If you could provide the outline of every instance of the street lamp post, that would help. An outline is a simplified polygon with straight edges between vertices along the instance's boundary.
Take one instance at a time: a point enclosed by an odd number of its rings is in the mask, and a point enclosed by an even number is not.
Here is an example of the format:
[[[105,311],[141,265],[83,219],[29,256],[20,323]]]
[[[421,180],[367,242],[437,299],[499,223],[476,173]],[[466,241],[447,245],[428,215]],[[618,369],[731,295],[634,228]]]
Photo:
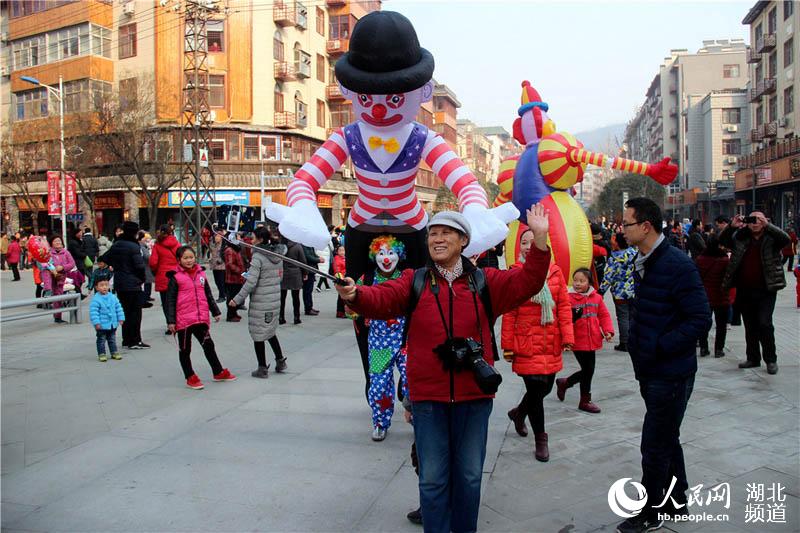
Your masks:
[[[58,89],[52,86],[41,83],[38,79],[28,76],[21,76],[22,80],[32,84],[44,87],[53,94],[58,99],[59,103],[60,133],[60,159],[59,174],[61,190],[61,203],[60,201],[63,245],[66,247],[68,241],[67,232],[66,209],[66,182],[64,173],[65,159],[64,126],[63,78],[60,74]]]

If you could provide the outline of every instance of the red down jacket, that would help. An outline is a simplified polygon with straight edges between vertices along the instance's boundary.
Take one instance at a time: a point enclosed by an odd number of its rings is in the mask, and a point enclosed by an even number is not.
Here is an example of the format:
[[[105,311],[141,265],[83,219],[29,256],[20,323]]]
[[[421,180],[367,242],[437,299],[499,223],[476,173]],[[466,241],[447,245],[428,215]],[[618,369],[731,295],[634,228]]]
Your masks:
[[[433,349],[446,340],[446,334],[429,278],[410,320],[407,344],[407,372],[410,400],[415,401],[457,402],[494,397],[483,393],[478,387],[471,371],[462,371],[451,374],[444,367]],[[470,261],[462,257],[464,274],[455,280],[450,291],[446,281],[432,268],[440,292],[438,297],[444,316],[452,317],[454,337],[470,337],[484,344],[484,360],[493,366],[493,356],[489,326],[480,298],[474,296],[468,285],[468,274],[476,269]],[[524,267],[503,271],[491,268],[484,269],[494,315],[499,316],[515,308],[539,292],[545,280],[551,251],[541,251],[534,247],[529,253]],[[348,304],[353,310],[367,318],[387,320],[407,314],[412,291],[414,270],[406,269],[399,278],[373,286],[359,286],[355,301]],[[476,320],[476,304],[479,316]]]
[[[572,344],[574,340],[571,311],[565,282],[561,269],[553,263],[549,268],[547,282],[555,304],[553,311],[554,322],[541,325],[541,305],[533,302],[530,298],[517,308],[503,315],[502,326],[502,349],[514,352],[512,368],[517,375],[546,375],[558,373],[563,367],[562,354],[563,344]],[[512,265],[512,270],[521,268],[520,264]]]
[[[569,290],[569,296],[572,309],[578,307],[583,309],[581,318],[576,321],[573,325],[575,337],[575,342],[573,347],[574,351],[592,351],[601,350],[603,343],[603,333],[607,332],[614,333],[613,324],[609,313],[601,295],[591,287],[586,293],[580,293]]]
[[[157,240],[153,247],[149,261],[149,266],[155,276],[155,290],[158,292],[163,292],[167,290],[168,281],[167,278],[167,272],[175,271],[178,265],[176,255],[176,251],[181,245],[173,235],[168,235],[163,239]]]

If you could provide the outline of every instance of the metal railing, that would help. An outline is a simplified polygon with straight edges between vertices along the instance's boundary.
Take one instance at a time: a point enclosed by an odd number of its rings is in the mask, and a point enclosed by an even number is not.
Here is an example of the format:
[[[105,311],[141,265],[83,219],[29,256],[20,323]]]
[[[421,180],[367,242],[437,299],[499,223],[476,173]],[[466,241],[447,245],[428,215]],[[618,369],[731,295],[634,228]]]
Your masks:
[[[75,293],[39,298],[0,302],[0,323],[26,319],[68,312],[70,323],[81,323],[81,302],[79,293]],[[56,303],[59,302],[71,302],[73,303],[56,308],[42,309],[30,312],[15,314],[9,316],[6,312],[7,310],[35,305]]]

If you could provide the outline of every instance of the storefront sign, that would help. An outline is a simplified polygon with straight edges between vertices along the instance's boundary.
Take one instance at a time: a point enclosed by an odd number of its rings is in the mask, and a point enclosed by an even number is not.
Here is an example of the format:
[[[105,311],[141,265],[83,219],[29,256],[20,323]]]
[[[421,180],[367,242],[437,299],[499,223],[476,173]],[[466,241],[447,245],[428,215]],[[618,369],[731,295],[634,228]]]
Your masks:
[[[762,185],[767,184],[772,182],[772,168],[756,168],[757,176],[757,184]]]
[[[109,192],[97,193],[94,198],[94,210],[111,209],[124,209],[124,202],[123,193]]]
[[[218,205],[249,205],[250,197],[249,191],[240,191],[236,190],[232,191],[218,190],[216,191],[210,191],[211,198],[205,196],[201,200],[201,207],[212,207],[214,202]],[[170,191],[168,197],[168,206],[173,207],[179,207],[182,202],[185,207],[195,207],[195,191]]]

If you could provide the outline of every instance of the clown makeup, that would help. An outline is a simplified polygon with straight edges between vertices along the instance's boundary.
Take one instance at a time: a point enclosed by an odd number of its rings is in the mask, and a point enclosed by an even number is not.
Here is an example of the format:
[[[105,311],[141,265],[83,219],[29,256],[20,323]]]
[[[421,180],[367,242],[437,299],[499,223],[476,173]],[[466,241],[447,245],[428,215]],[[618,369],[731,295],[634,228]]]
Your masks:
[[[384,274],[388,275],[393,273],[399,262],[400,258],[395,250],[385,245],[383,245],[375,256],[375,260],[378,267]]]
[[[351,99],[354,113],[356,120],[361,121],[375,128],[388,128],[397,129],[414,121],[422,104],[431,99],[432,91],[432,82],[411,92],[382,95],[377,95],[354,93],[342,87],[343,96]]]

